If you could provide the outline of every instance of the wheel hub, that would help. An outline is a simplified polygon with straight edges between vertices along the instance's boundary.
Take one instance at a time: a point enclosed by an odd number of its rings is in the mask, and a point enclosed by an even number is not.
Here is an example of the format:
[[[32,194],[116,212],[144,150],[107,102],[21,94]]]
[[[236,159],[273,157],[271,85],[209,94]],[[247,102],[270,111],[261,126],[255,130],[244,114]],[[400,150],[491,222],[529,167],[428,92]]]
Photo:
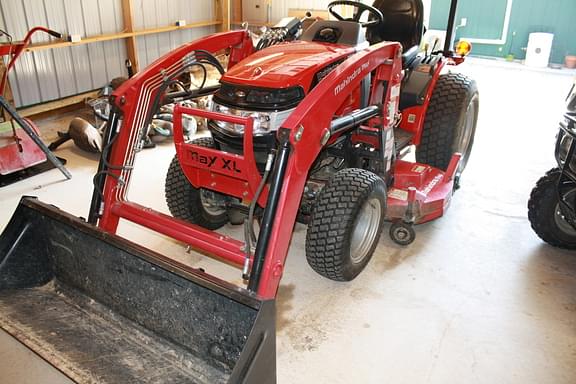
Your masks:
[[[576,229],[567,221],[562,212],[560,206],[560,204],[557,204],[555,210],[554,220],[559,229],[567,235],[574,237],[576,237]]]
[[[462,157],[458,169],[457,174],[461,174],[465,167],[468,161],[469,156],[471,152],[472,144],[471,146],[474,135],[474,128],[476,112],[476,105],[472,99],[467,108],[465,117],[464,126],[462,130],[460,131],[456,141],[456,152],[462,153]]]
[[[213,216],[218,216],[226,213],[225,205],[222,197],[217,195],[214,191],[204,190],[204,189],[200,191],[200,198],[202,206],[207,213]]]
[[[350,256],[353,263],[358,264],[362,262],[369,254],[374,241],[378,234],[382,213],[381,203],[377,198],[373,198],[365,202],[356,219],[350,242]]]
[[[407,230],[403,228],[396,228],[394,232],[395,237],[400,240],[406,240],[409,236],[409,234]]]

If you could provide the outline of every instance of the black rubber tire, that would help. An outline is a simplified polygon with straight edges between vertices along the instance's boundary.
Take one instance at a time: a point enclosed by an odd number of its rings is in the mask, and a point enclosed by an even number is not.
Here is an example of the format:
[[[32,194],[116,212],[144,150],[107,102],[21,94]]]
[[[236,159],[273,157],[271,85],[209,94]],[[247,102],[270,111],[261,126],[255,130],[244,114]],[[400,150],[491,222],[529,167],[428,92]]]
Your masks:
[[[306,237],[306,255],[309,265],[319,274],[332,280],[339,281],[349,281],[355,278],[365,267],[371,258],[378,243],[385,217],[386,199],[386,187],[384,181],[376,175],[368,171],[362,169],[348,168],[334,174],[320,192],[312,211]],[[375,214],[379,213],[379,217],[373,220],[379,224],[369,227],[375,230],[367,238],[364,255],[360,260],[354,261],[351,249],[354,230],[365,204],[371,204]],[[376,198],[380,204],[371,203]],[[375,235],[373,239],[369,238]]]
[[[411,224],[405,223],[402,221],[396,221],[391,225],[389,230],[389,234],[392,240],[397,244],[402,246],[406,246],[410,244],[415,240],[416,236],[415,230]]]
[[[172,215],[175,217],[211,230],[217,229],[228,223],[228,216],[227,211],[221,214],[215,215],[206,210],[202,202],[201,195],[201,190],[194,187],[188,180],[182,171],[177,156],[175,156],[170,165],[166,176],[165,189],[165,196],[168,207]],[[196,139],[190,143],[197,145],[210,148],[215,147],[212,138],[205,137]]]
[[[447,73],[439,77],[432,94],[431,99],[425,117],[423,130],[420,144],[416,147],[416,162],[427,164],[445,171],[454,152],[462,152],[463,159],[457,173],[457,178],[461,174],[465,167],[473,145],[478,116],[479,96],[475,81],[459,73]],[[459,147],[459,135],[466,129],[471,129],[471,139],[465,149]],[[473,124],[467,124],[467,110],[472,114]]]
[[[549,244],[560,248],[569,249],[576,249],[576,230],[570,233],[562,229],[558,224],[557,220],[563,220],[563,218],[557,217],[558,202],[558,183],[561,173],[557,167],[547,172],[543,177],[539,179],[532,191],[528,203],[528,218],[532,228],[537,235],[544,241]],[[567,222],[563,224],[570,226]]]

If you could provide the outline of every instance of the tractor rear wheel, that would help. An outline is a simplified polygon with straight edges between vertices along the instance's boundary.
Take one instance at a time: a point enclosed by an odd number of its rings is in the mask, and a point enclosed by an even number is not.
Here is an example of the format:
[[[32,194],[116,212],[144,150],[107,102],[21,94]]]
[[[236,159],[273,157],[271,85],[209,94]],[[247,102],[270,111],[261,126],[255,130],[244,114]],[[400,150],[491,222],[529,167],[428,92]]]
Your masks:
[[[479,95],[475,81],[459,73],[448,73],[439,77],[432,94],[425,118],[421,141],[416,150],[416,160],[440,169],[446,170],[453,154],[457,151],[463,155],[456,175],[456,180],[458,180],[468,161],[472,149],[479,110]]]
[[[313,208],[306,236],[306,255],[308,263],[316,272],[330,279],[338,281],[349,281],[355,278],[365,267],[371,258],[378,243],[385,217],[386,197],[386,189],[384,181],[376,175],[368,171],[362,169],[348,168],[334,174],[320,192]]]
[[[571,249],[576,249],[576,230],[565,218],[561,211],[558,198],[558,184],[561,172],[558,168],[554,168],[546,173],[546,175],[539,179],[532,191],[528,203],[528,218],[532,228],[541,239],[549,244],[560,248]],[[576,186],[575,184],[569,194],[576,193]]]
[[[167,173],[165,185],[165,196],[168,207],[172,215],[175,217],[211,230],[217,229],[228,223],[228,216],[225,204],[226,197],[219,193],[204,189],[195,188],[188,180],[181,169],[177,156],[175,156],[170,165]],[[215,147],[212,139],[207,137],[194,140],[190,143],[196,145],[211,148]]]

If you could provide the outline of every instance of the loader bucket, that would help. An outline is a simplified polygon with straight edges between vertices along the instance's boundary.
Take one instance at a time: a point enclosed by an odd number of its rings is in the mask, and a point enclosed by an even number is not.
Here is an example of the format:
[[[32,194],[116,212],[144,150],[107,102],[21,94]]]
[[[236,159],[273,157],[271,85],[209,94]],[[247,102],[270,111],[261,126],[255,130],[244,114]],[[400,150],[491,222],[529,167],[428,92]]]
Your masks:
[[[14,215],[0,238],[0,327],[77,383],[275,383],[275,304],[273,300],[260,300],[242,289],[172,260],[117,236],[102,231],[67,213],[26,196],[21,201]]]

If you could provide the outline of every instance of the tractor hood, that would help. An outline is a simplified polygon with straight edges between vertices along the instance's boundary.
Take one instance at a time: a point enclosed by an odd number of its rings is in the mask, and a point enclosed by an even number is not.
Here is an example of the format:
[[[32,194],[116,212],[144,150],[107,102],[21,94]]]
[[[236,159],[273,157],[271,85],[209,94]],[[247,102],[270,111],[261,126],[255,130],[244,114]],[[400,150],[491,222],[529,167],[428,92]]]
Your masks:
[[[230,83],[252,87],[273,88],[284,88],[296,86],[300,86],[307,92],[317,72],[334,62],[344,58],[356,51],[354,47],[298,41],[278,45],[259,51],[238,63],[221,78],[222,83]]]

